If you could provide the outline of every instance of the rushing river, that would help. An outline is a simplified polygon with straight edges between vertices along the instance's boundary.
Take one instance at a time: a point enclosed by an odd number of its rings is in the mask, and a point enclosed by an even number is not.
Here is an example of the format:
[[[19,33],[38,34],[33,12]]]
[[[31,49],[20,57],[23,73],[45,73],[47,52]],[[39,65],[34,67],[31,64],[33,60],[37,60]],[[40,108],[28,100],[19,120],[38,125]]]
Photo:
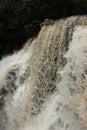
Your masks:
[[[0,62],[0,130],[87,130],[87,16],[76,16],[65,19],[61,19],[57,21],[46,23],[43,25],[37,37],[31,38],[19,52],[16,52],[12,55],[3,58]]]

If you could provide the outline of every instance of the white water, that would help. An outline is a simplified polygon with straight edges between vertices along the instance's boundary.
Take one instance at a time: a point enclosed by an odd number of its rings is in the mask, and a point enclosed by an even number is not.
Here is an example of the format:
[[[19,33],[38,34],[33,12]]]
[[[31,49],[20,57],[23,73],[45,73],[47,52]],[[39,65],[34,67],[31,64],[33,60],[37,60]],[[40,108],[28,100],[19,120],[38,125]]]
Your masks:
[[[1,68],[0,81],[0,88],[4,88],[3,87],[7,81],[6,76],[12,70],[17,69],[16,73],[17,77],[15,85],[17,87],[14,93],[9,93],[5,98],[5,106],[1,109],[1,113],[6,112],[6,119],[2,124],[0,130],[87,130],[87,94],[86,96],[87,90],[87,27],[83,24],[79,25],[75,25],[72,40],[70,40],[68,36],[69,44],[69,50],[65,51],[66,44],[64,40],[65,40],[64,30],[66,23],[71,22],[77,18],[71,18],[63,23],[64,21],[57,22],[51,26],[44,26],[41,31],[36,40],[30,41],[26,45],[23,50],[12,56],[7,57],[2,60],[0,64]],[[21,75],[23,75],[27,78],[21,84],[20,79]],[[67,61],[65,65],[63,65],[62,55]],[[52,77],[57,80],[51,79],[51,71],[54,75],[56,72],[56,76]],[[54,60],[57,54],[58,59],[55,64]],[[62,31],[63,32],[59,33],[62,25]],[[83,20],[84,17],[80,18]],[[26,68],[28,70],[25,72]],[[15,76],[11,75],[13,79],[13,77]],[[19,66],[19,69],[16,68]],[[1,116],[0,120],[2,120]],[[61,34],[62,36],[58,35]]]

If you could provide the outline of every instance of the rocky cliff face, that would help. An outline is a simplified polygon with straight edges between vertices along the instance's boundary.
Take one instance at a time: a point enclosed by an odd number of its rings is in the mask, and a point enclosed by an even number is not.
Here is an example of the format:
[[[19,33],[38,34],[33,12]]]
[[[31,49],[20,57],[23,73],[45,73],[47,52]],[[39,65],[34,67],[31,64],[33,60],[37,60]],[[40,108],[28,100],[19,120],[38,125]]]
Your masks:
[[[41,30],[37,37],[30,40],[24,47],[21,51],[11,56],[4,58],[0,63],[1,70],[0,79],[0,121],[1,119],[0,128],[2,130],[59,130],[87,130],[87,110],[86,108],[87,98],[86,94],[87,90],[87,44],[87,16],[75,16],[77,17],[72,17],[55,21],[48,22],[42,26]]]

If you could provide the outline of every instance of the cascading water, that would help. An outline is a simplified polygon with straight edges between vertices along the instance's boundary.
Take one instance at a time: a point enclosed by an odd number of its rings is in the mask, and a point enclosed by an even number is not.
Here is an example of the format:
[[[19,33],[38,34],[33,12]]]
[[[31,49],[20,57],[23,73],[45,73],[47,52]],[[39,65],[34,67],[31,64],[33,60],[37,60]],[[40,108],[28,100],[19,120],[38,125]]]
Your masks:
[[[0,130],[87,130],[87,94],[86,96],[87,88],[87,16],[75,16],[77,17],[72,17],[65,19],[59,20],[52,23],[46,23],[43,25],[41,30],[37,37],[29,40],[26,44],[22,50],[10,56],[5,57],[0,63]]]

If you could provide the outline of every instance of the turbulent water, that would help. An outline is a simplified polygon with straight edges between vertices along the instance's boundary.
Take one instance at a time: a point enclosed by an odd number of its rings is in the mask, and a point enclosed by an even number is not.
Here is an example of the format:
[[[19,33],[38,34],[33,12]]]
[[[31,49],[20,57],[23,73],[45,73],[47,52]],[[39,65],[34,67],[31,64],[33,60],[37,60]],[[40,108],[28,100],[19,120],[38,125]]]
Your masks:
[[[41,29],[41,30],[37,37],[30,39],[25,45],[23,49],[16,53],[11,56],[4,57],[0,64],[0,130],[87,130],[87,16],[77,16],[75,17],[71,17],[66,19],[62,19],[57,21],[45,22]]]

